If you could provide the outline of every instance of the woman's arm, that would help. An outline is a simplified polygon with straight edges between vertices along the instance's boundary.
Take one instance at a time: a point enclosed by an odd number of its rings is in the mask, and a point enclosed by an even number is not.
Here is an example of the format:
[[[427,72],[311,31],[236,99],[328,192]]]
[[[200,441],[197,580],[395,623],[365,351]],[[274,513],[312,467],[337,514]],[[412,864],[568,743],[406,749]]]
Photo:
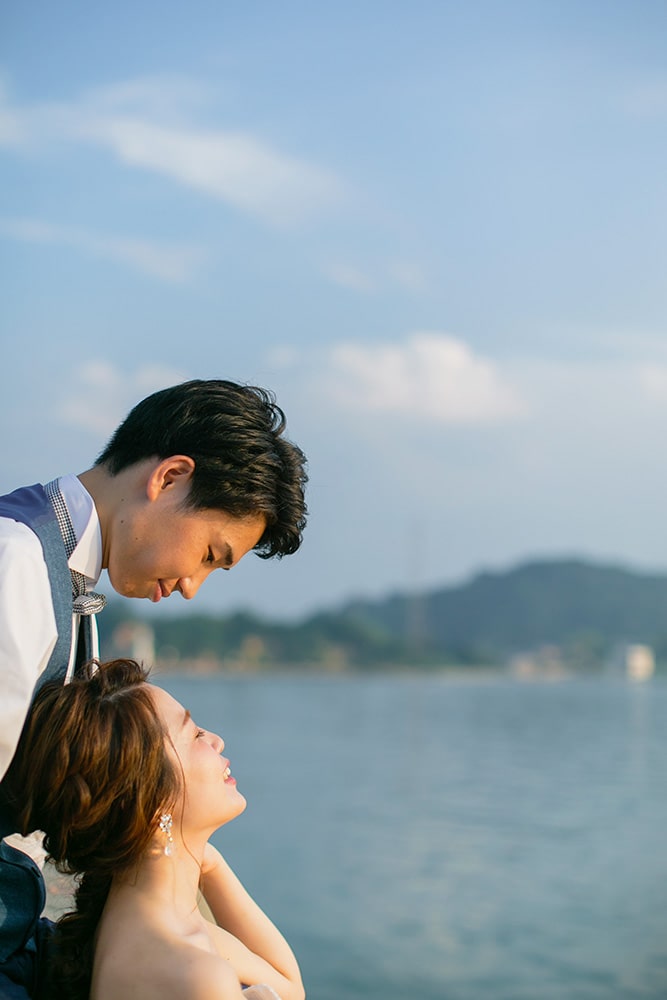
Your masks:
[[[235,964],[243,964],[244,969],[238,969],[247,985],[264,982],[277,991],[282,1000],[304,1000],[305,995],[300,972],[295,956],[284,938],[272,922],[252,898],[219,852],[209,842],[205,850],[200,881],[200,888],[217,924],[245,946],[243,956],[235,949]]]

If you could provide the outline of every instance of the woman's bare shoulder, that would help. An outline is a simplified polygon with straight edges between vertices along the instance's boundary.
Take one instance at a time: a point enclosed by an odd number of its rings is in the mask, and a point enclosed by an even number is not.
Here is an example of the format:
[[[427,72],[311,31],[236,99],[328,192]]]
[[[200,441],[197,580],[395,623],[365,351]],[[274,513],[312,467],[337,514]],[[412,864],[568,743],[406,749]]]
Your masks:
[[[201,953],[191,959],[189,968],[183,970],[183,991],[179,994],[174,993],[174,998],[178,995],[179,999],[186,995],[189,1000],[242,1000],[242,990],[235,971],[229,962],[217,955]]]
[[[220,956],[183,943],[179,943],[166,950],[160,949],[133,962],[129,955],[124,962],[103,963],[97,968],[90,1000],[117,1000],[118,996],[126,995],[135,997],[139,1000],[181,1000],[184,996],[191,1000],[241,1000],[243,994],[235,971],[231,964]]]

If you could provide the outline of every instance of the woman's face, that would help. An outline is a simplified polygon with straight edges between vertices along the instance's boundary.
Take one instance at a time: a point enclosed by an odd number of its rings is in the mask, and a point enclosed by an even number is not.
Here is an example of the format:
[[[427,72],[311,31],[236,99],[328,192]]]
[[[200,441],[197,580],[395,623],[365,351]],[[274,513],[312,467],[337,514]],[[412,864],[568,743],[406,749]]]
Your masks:
[[[167,692],[151,685],[149,689],[158,714],[166,728],[180,764],[185,784],[182,821],[184,830],[204,832],[207,836],[220,826],[239,815],[246,808],[246,800],[237,788],[236,781],[231,774],[229,759],[223,756],[224,742],[221,737],[198,727],[188,711]],[[181,824],[175,816],[174,829]]]

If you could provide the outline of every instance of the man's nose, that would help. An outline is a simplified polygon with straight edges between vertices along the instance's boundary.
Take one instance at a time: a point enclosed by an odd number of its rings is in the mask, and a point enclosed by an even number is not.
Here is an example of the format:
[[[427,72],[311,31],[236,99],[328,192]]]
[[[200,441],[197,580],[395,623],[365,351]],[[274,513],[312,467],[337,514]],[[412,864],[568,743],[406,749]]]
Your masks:
[[[190,600],[195,596],[203,583],[214,570],[215,566],[203,565],[194,574],[187,577],[181,577],[178,582],[178,588],[185,600]]]
[[[197,577],[181,577],[178,582],[178,588],[184,599],[191,600],[197,593],[203,581],[203,578]]]

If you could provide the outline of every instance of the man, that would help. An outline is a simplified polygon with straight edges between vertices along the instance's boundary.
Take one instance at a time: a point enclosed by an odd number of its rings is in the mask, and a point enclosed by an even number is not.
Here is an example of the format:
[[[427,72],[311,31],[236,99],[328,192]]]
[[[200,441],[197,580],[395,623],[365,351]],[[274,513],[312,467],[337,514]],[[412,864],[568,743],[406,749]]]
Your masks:
[[[80,659],[97,655],[93,616],[104,600],[91,592],[104,568],[118,594],[159,601],[176,591],[190,600],[213,570],[232,568],[251,549],[264,558],[291,554],[299,548],[305,523],[305,456],[283,436],[286,419],[269,392],[223,380],[195,380],[156,393],[139,403],[116,431],[93,467],[79,476],[67,476],[52,483],[20,490],[0,500],[0,779],[9,767],[34,690],[47,677],[69,677]],[[45,893],[41,875],[26,857],[4,843],[0,847],[0,998],[29,997],[36,988],[36,971],[43,927],[38,921]],[[13,832],[11,806],[3,798],[0,784],[0,837]]]

